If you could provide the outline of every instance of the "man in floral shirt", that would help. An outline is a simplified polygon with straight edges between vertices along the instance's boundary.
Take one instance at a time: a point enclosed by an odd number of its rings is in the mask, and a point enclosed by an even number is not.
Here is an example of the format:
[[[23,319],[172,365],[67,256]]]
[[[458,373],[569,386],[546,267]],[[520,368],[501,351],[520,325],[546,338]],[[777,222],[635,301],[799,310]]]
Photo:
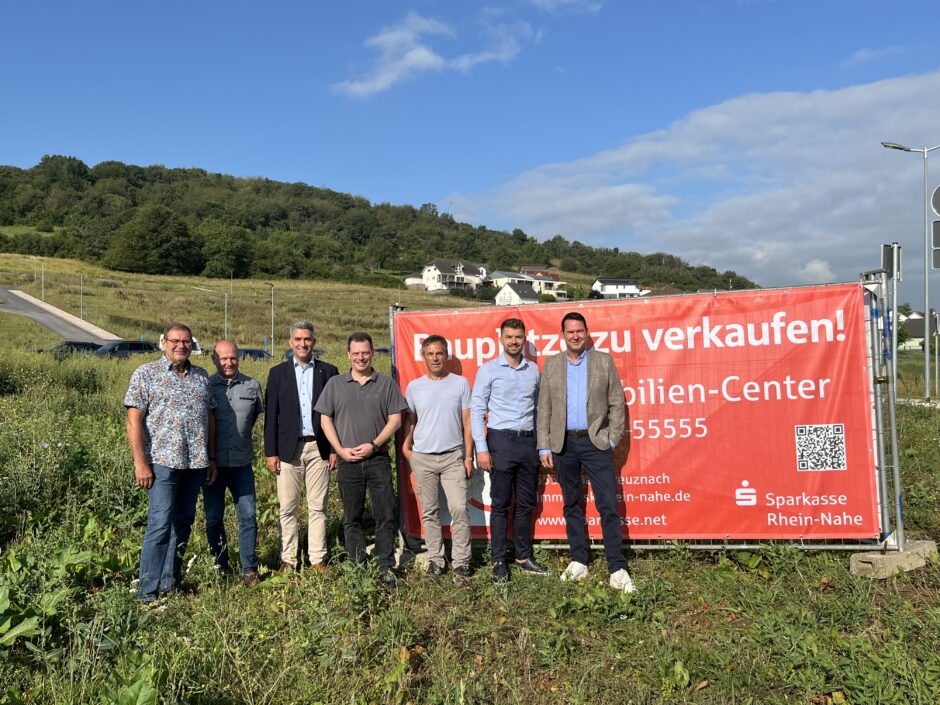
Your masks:
[[[141,365],[132,375],[124,403],[128,411],[127,432],[135,467],[135,476],[138,486],[147,489],[150,499],[147,526],[141,553],[138,600],[145,604],[178,587],[181,580],[181,564],[194,520],[199,490],[204,479],[210,485],[216,479],[214,400],[205,370],[190,363],[193,336],[190,328],[180,323],[171,323],[166,329],[164,355],[158,360]]]

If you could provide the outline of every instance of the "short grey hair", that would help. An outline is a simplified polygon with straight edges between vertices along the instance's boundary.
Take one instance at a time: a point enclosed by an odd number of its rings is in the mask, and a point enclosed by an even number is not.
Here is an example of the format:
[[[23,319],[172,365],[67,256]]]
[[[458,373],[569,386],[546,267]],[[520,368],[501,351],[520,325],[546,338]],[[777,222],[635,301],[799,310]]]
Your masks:
[[[289,328],[291,337],[294,330],[300,329],[301,330],[306,330],[310,332],[312,338],[316,338],[316,335],[314,326],[311,322],[304,320],[299,320],[292,323]]]

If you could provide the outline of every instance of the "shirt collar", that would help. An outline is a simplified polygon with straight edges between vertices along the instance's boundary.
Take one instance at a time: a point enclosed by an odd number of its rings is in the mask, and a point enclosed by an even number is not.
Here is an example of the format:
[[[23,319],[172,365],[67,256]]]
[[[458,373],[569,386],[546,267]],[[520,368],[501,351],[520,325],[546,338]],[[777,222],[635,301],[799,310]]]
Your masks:
[[[564,354],[566,360],[569,365],[578,366],[584,361],[587,352],[587,348],[579,354],[577,362],[572,362],[566,350]]]
[[[310,362],[308,363],[306,367],[302,367],[300,363],[294,358],[292,358],[293,364],[295,371],[299,369],[302,371],[313,368],[315,364],[314,358],[311,358]]]
[[[514,368],[510,365],[506,357],[505,353],[501,353],[497,359],[498,364],[501,366],[507,367],[511,369],[523,369],[528,366],[529,362],[525,356],[523,355],[520,363],[518,367]]]
[[[224,385],[228,386],[234,384],[242,382],[245,376],[240,372],[236,373],[235,377],[229,379],[225,378],[217,372],[210,376],[210,383]]]
[[[341,376],[344,382],[355,382],[357,381],[353,378],[351,370]],[[366,383],[372,382],[376,381],[378,376],[378,372],[374,368],[370,377]]]
[[[169,371],[175,372],[175,364],[168,358],[164,354],[163,361],[165,368]],[[188,374],[192,366],[191,360],[187,359],[184,368],[184,374]]]

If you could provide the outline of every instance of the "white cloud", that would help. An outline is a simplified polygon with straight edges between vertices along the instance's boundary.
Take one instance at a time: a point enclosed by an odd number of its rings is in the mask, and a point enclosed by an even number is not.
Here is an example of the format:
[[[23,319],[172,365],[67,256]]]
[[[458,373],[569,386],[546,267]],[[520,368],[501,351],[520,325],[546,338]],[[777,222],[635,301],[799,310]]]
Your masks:
[[[463,54],[448,62],[448,65],[457,70],[465,72],[479,64],[493,62],[508,63],[522,50],[517,38],[531,39],[534,34],[528,23],[521,22],[511,26],[504,24],[485,27],[486,33],[489,37],[488,48],[478,52]]]
[[[876,49],[863,48],[855,52],[841,62],[840,65],[843,68],[852,68],[877,61],[883,58],[898,55],[906,52],[908,48],[900,46],[890,46]]]
[[[919,155],[882,149],[881,140],[892,140],[918,147],[938,142],[936,114],[940,114],[940,71],[829,91],[746,95],[694,111],[665,128],[575,161],[543,165],[479,195],[453,194],[451,199],[462,204],[461,211],[479,215],[473,221],[523,230],[543,238],[558,234],[592,244],[678,254],[693,263],[734,270],[766,286],[856,280],[860,272],[878,267],[880,243],[898,240],[905,248],[905,294],[914,303],[922,287],[923,225],[922,171]]]
[[[428,40],[432,37],[443,37],[450,40],[456,39],[457,34],[448,24],[410,12],[398,25],[384,28],[376,35],[366,40],[365,45],[378,51],[379,55],[371,69],[361,78],[339,82],[332,85],[333,90],[356,97],[365,97],[388,90],[395,85],[424,73],[451,70],[466,72],[478,65],[493,62],[508,63],[521,51],[519,39],[532,39],[535,33],[527,23],[503,24],[482,24],[486,41],[485,48],[448,59],[431,47]]]
[[[826,261],[814,258],[805,264],[799,272],[800,281],[804,283],[810,284],[831,282],[836,278],[829,263]]]
[[[529,0],[532,5],[548,12],[556,12],[560,10],[569,10],[577,12],[597,12],[602,8],[602,3],[596,0]]]

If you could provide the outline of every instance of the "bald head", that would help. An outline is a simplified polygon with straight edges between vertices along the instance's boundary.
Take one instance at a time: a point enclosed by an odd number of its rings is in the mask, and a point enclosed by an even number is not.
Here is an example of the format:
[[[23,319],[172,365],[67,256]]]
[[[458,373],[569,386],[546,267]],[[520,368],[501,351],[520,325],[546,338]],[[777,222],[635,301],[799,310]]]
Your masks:
[[[224,339],[218,341],[213,348],[212,359],[220,376],[227,379],[234,378],[238,372],[239,358],[238,347],[232,342]]]

